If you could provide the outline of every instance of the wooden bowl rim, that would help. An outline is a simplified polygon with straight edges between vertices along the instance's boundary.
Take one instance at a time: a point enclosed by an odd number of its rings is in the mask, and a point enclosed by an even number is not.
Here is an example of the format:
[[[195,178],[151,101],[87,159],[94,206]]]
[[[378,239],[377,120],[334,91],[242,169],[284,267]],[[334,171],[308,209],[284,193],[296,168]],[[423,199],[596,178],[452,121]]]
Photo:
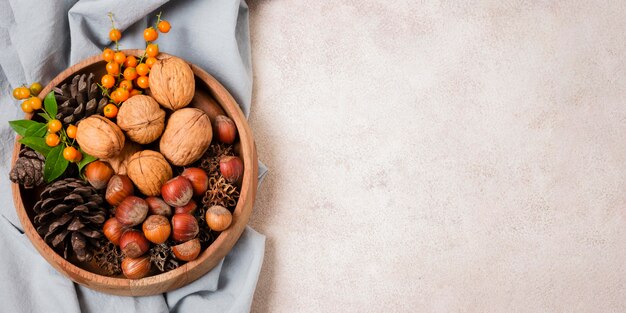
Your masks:
[[[232,118],[238,129],[244,166],[244,171],[239,200],[233,213],[233,222],[228,229],[220,233],[213,243],[206,248],[196,260],[188,262],[178,268],[171,271],[135,280],[101,275],[86,270],[64,259],[51,248],[36,231],[27,213],[23,203],[19,184],[12,183],[13,198],[17,213],[24,230],[31,242],[42,256],[56,269],[75,282],[96,290],[117,295],[149,295],[161,293],[181,287],[197,279],[212,269],[230,251],[245,229],[253,208],[258,182],[258,160],[252,132],[240,107],[224,86],[211,75],[195,65],[185,60],[191,67],[195,76],[205,83],[212,97],[217,101],[228,116]],[[64,81],[75,73],[80,71],[99,62],[104,62],[99,54],[84,59],[60,73],[43,89],[39,96],[42,100],[53,87]],[[17,160],[21,145],[17,140],[19,136],[15,140],[12,162],[12,167]],[[127,55],[141,56],[144,50],[131,49],[122,51]],[[171,55],[164,53],[160,53],[158,59],[170,57]],[[25,115],[25,119],[32,119],[33,113]]]

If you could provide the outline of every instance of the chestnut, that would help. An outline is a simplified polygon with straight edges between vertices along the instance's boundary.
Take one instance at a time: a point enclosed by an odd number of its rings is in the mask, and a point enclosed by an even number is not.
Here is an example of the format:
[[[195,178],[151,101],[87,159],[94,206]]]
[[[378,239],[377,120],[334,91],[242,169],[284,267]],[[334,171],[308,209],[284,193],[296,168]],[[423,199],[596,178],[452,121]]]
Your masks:
[[[106,238],[115,245],[119,245],[120,238],[122,234],[126,229],[125,225],[121,223],[114,217],[112,217],[105,222],[103,226],[103,232]]]
[[[175,208],[175,213],[186,213],[191,214],[193,215],[196,211],[197,207],[197,203],[193,200],[190,200],[187,204],[181,207],[179,207]]]
[[[160,215],[168,217],[172,215],[172,211],[171,207],[167,205],[167,203],[160,198],[156,197],[149,197],[144,200],[148,203],[149,209],[149,213],[155,215]]]
[[[205,216],[207,224],[209,228],[215,231],[222,231],[228,228],[232,221],[232,216],[231,212],[222,206],[216,205],[209,208],[206,212]]]
[[[106,191],[105,198],[108,203],[113,206],[117,206],[127,197],[133,194],[134,190],[134,187],[131,180],[125,175],[113,175],[109,181],[107,187]]]
[[[182,261],[191,261],[197,258],[200,253],[201,245],[199,239],[195,238],[186,242],[176,245],[172,247],[172,252],[176,258]]]
[[[169,237],[171,232],[171,228],[169,220],[165,217],[160,215],[150,215],[145,221],[142,226],[142,229],[145,237],[151,242],[156,244],[160,244],[165,242]]]
[[[182,242],[190,240],[196,237],[199,232],[199,226],[197,221],[195,217],[190,214],[184,213],[174,214],[171,224],[172,228],[172,238],[178,242]]]
[[[180,176],[178,176],[172,179],[171,179],[164,184],[161,188],[161,195],[164,201],[169,205],[174,207],[178,207],[186,205],[191,199],[193,195],[193,190],[191,182],[187,178]]]
[[[243,174],[243,162],[239,157],[235,156],[225,156],[220,159],[219,166],[220,172],[224,178],[228,181],[232,183],[236,182],[240,179]]]
[[[218,115],[215,119],[213,127],[213,132],[217,140],[223,143],[232,144],[235,140],[237,136],[237,129],[235,124],[232,119],[224,115]]]
[[[129,196],[121,202],[115,211],[115,217],[123,224],[129,226],[134,226],[139,224],[143,222],[146,218],[148,211],[148,205],[146,201],[138,197],[134,196]]]
[[[134,258],[126,257],[122,260],[121,264],[121,268],[123,273],[127,278],[132,279],[139,279],[144,277],[148,275],[150,271],[151,267],[151,262],[149,256],[143,256],[145,257]]]
[[[187,178],[191,182],[193,190],[193,196],[200,196],[204,194],[208,188],[209,180],[207,173],[203,169],[199,168],[186,168],[180,176]]]
[[[95,189],[100,190],[106,188],[110,179],[115,174],[113,168],[107,163],[100,160],[89,163],[85,168],[85,178]]]
[[[124,232],[120,239],[120,248],[124,254],[128,257],[132,258],[136,258],[142,255],[148,251],[150,246],[148,241],[142,232],[132,229]]]

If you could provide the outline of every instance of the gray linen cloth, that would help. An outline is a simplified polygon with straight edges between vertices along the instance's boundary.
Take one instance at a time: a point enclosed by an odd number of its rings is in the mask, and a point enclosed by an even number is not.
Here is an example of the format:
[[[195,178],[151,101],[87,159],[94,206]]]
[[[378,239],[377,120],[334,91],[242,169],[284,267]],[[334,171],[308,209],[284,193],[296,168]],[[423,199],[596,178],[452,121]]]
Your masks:
[[[216,77],[233,95],[247,116],[250,107],[252,82],[248,27],[248,9],[245,2],[238,0],[136,1],[118,0],[64,1],[34,0],[0,0],[0,124],[0,257],[0,312],[249,312],[264,253],[265,237],[248,227],[234,248],[217,267],[198,280],[184,287],[162,295],[143,297],[121,297],[100,293],[75,284],[60,274],[41,257],[20,230],[20,224],[13,205],[9,179],[10,161],[15,135],[6,122],[24,117],[17,102],[11,98],[11,89],[27,82],[39,81],[45,85],[62,70],[86,57],[97,54],[108,44],[108,31],[111,27],[106,12],[114,12],[116,24],[123,32],[121,49],[144,48],[143,29],[154,22],[156,13],[162,11],[165,19],[171,22],[172,28],[168,34],[162,34],[157,42],[161,50],[193,62]],[[260,180],[266,172],[265,167],[260,163]]]

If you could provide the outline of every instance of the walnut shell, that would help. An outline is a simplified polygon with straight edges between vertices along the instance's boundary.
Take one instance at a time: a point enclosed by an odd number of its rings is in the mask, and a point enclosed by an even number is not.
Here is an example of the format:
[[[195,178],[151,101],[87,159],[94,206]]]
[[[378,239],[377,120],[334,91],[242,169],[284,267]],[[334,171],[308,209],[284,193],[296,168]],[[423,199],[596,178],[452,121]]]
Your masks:
[[[190,103],[194,95],[195,87],[195,81],[193,72],[190,66],[182,59],[175,57],[166,58],[158,60],[152,67],[150,71],[149,80],[150,90],[151,94],[158,103],[165,108],[172,110],[177,110],[186,106]]]
[[[160,194],[161,186],[170,179],[171,179],[173,175],[171,167],[161,153],[149,150],[143,150],[132,155],[128,161],[127,168],[127,175],[133,182],[138,189],[146,196],[156,196]]]
[[[125,175],[127,171],[127,167],[128,161],[132,155],[142,149],[140,145],[130,140],[126,140],[126,141],[122,150],[117,156],[107,159],[101,159],[104,161],[108,162],[111,166],[116,174],[121,175]]]
[[[98,115],[93,115],[81,121],[78,125],[76,139],[79,145],[86,153],[98,158],[104,159],[113,157],[119,154],[123,147],[125,142],[125,137],[121,129],[114,123],[102,116]]]
[[[203,111],[193,108],[184,108],[173,113],[169,119],[160,141],[160,152],[173,164],[179,166],[186,166],[200,159],[211,143],[213,133],[211,123],[209,118]]]
[[[159,138],[164,129],[165,117],[165,111],[161,109],[159,105],[152,97],[143,95],[137,95],[126,100],[120,108],[117,117],[117,125],[124,130],[130,139],[140,144],[148,144]]]

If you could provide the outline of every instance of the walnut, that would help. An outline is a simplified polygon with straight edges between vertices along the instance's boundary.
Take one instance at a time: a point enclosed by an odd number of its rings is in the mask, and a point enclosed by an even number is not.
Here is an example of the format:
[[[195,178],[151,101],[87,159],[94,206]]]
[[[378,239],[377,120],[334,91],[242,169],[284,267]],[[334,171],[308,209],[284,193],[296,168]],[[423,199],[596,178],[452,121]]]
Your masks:
[[[179,166],[186,166],[200,159],[211,143],[213,133],[211,123],[209,118],[205,113],[198,109],[192,108],[184,108],[173,113],[168,120],[166,128],[160,140],[160,152],[173,164]]]
[[[117,156],[107,159],[101,159],[104,161],[108,162],[111,166],[116,174],[121,175],[125,175],[127,171],[127,167],[128,161],[133,154],[141,150],[141,146],[138,144],[130,140],[126,140],[125,144],[121,152]]]
[[[127,174],[139,190],[146,196],[156,196],[160,194],[161,186],[173,176],[172,169],[161,153],[149,150],[143,150],[133,154],[128,161],[127,168]]]
[[[131,140],[141,144],[147,144],[155,140],[160,136],[164,129],[165,115],[165,111],[162,110],[159,105],[152,97],[143,95],[137,95],[126,100],[120,108],[117,117],[117,123],[120,128],[125,131],[128,136]]]
[[[93,115],[81,121],[78,125],[76,139],[79,145],[86,153],[98,158],[104,159],[113,157],[119,154],[123,147],[125,142],[125,137],[121,129],[114,123],[102,116],[98,115]]]
[[[159,60],[152,66],[149,77],[150,91],[155,100],[163,107],[172,110],[177,110],[186,106],[190,103],[194,95],[195,87],[195,81],[193,72],[190,66],[182,59],[175,57],[171,57]]]

